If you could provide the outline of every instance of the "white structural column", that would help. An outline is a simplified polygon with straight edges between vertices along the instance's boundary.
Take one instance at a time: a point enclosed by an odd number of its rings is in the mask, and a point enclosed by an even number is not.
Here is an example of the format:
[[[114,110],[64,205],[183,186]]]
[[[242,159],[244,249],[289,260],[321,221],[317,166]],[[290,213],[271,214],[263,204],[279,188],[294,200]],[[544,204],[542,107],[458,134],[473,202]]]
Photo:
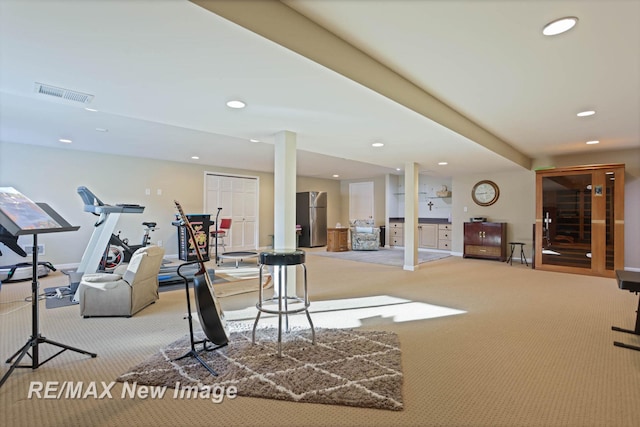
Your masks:
[[[296,171],[296,133],[289,131],[281,131],[275,135],[274,191],[274,250],[296,249]],[[288,268],[287,274],[290,278],[288,282],[287,295],[295,295],[295,266]],[[277,277],[273,277],[276,292],[280,285],[274,281]]]
[[[407,162],[405,165],[405,173],[404,177],[405,187],[405,201],[404,224],[404,264],[403,269],[413,271],[417,269],[418,265],[418,238],[417,234],[418,226],[418,194],[419,168],[417,164],[413,162]]]
[[[394,217],[398,214],[394,212],[394,215],[391,214],[390,204],[388,201],[392,199],[393,196],[391,180],[391,175],[386,173],[385,178],[385,202],[386,200],[385,207],[385,234],[384,239],[385,243],[384,247],[386,248],[390,246],[390,230],[389,217],[394,216]],[[394,189],[397,184],[394,177],[394,184],[393,182]]]

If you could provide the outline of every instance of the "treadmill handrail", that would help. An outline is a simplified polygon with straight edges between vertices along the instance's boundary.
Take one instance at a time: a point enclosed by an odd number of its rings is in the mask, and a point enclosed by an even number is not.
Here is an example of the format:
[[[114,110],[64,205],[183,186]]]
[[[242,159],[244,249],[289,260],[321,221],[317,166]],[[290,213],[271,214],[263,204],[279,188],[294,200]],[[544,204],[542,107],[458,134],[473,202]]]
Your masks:
[[[77,191],[84,203],[84,211],[92,213],[101,217],[95,224],[96,227],[100,225],[105,219],[107,214],[114,213],[142,213],[145,207],[137,204],[116,204],[115,206],[104,203],[93,193],[85,186],[78,186]]]

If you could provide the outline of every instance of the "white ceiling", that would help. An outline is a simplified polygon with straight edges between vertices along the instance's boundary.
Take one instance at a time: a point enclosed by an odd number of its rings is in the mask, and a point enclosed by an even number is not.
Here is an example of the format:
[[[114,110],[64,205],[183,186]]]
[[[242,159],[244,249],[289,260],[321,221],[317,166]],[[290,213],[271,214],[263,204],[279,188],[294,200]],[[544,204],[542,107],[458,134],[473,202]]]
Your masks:
[[[589,151],[640,148],[640,0],[576,1],[393,0],[285,1],[295,12],[277,3],[274,16],[263,13],[273,2],[197,1],[205,6],[282,44],[278,44],[187,0],[137,1],[0,0],[0,137],[1,141],[180,161],[272,172],[275,135],[285,130],[297,133],[298,175],[330,178],[335,173],[345,180],[396,172],[408,162],[417,162],[423,173],[442,176],[471,173],[522,170],[533,159]],[[310,40],[314,25],[301,25],[297,11],[363,52],[342,57],[340,51],[329,51],[344,68],[346,77],[331,69],[331,58],[321,65],[292,51]],[[92,103],[85,105],[33,93],[36,82],[95,95]],[[543,24],[566,15],[578,16],[580,22],[571,32],[551,38],[541,36]],[[224,103],[237,97],[248,103],[244,110],[230,110]],[[436,110],[449,106],[458,112],[443,122]],[[577,111],[596,109],[595,117],[577,118]],[[437,98],[435,109],[423,102],[430,94]],[[378,62],[362,67],[362,53]],[[378,77],[386,70],[403,81]],[[322,56],[324,47],[319,41],[312,48]],[[405,91],[404,83],[415,85],[413,93]],[[372,142],[384,142],[383,148],[371,148]],[[61,144],[59,138],[73,139],[73,144]],[[602,141],[597,145],[584,145],[593,138]]]

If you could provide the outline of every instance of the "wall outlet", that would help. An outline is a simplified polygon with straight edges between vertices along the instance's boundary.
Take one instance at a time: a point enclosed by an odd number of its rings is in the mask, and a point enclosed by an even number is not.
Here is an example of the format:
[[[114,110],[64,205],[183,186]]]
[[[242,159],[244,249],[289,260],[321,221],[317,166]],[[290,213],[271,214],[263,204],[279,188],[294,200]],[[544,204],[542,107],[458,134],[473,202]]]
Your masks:
[[[158,240],[157,242],[157,246],[161,247],[163,246],[163,242],[162,240]]]
[[[33,245],[24,245],[24,249],[28,256],[33,254]],[[38,252],[36,252],[40,255],[44,255],[45,253],[45,245],[43,244],[38,244],[37,249],[38,247]]]

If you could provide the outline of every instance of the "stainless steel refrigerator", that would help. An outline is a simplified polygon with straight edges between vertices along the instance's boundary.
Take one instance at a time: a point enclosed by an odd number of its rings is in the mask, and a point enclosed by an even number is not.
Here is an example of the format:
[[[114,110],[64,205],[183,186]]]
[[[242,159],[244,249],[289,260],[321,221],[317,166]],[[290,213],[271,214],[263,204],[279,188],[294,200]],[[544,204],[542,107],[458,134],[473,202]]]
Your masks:
[[[325,246],[327,243],[327,197],[326,192],[316,191],[302,192],[297,193],[296,204],[296,221],[302,228],[298,246],[301,247],[314,247]]]

